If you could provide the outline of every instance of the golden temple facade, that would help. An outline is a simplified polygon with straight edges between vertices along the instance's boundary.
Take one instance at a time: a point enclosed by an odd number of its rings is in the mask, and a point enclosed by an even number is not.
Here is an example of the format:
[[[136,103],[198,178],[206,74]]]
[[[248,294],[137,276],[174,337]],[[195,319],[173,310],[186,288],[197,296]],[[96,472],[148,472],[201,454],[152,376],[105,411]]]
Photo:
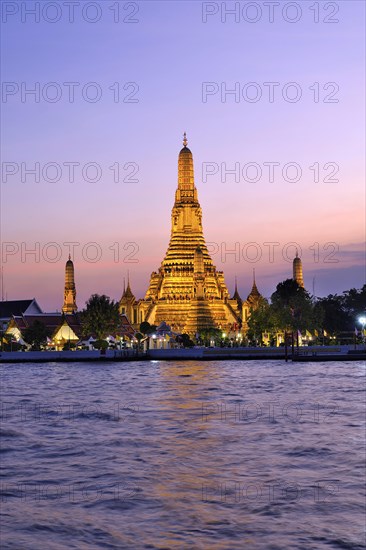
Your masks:
[[[242,323],[242,302],[237,292],[231,299],[225,282],[223,272],[217,270],[209,254],[203,233],[202,214],[194,181],[193,154],[187,146],[186,134],[184,134],[183,147],[178,156],[178,184],[171,216],[171,232],[169,246],[159,269],[151,274],[149,287],[143,300],[136,301],[131,291],[129,282],[119,303],[121,313],[125,313],[136,327],[143,321],[158,325],[164,321],[175,331],[194,336],[204,330],[215,328],[227,333],[240,331]]]

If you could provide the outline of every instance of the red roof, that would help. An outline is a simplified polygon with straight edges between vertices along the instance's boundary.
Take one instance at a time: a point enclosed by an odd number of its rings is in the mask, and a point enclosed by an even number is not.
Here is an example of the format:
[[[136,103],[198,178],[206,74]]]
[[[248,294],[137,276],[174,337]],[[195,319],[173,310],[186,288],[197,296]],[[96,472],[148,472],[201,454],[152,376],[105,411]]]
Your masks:
[[[121,326],[120,335],[126,337],[131,338],[135,335],[135,331],[129,321],[126,315],[122,314],[121,317]]]

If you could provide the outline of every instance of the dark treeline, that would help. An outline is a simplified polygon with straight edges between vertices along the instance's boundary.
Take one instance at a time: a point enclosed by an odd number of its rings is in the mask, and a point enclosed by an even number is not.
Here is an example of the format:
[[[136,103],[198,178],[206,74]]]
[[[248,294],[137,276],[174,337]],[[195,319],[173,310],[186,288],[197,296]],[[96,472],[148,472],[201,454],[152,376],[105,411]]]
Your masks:
[[[263,333],[275,334],[279,332],[301,332],[308,331],[314,335],[314,343],[329,343],[330,339],[339,339],[342,334],[362,334],[362,326],[359,321],[360,317],[365,315],[366,305],[366,284],[359,290],[353,288],[338,295],[332,295],[322,298],[317,298],[312,296],[292,279],[287,279],[277,285],[276,290],[272,295],[269,301],[263,298],[260,300],[258,308],[252,312],[248,324],[248,340],[260,340]]]

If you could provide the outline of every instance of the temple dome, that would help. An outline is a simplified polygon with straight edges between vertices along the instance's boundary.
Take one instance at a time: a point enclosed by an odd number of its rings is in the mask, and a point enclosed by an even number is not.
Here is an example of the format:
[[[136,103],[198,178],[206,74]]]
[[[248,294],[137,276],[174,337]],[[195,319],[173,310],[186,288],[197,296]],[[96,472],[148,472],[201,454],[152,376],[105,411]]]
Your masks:
[[[192,155],[192,154],[191,150],[187,147],[186,146],[182,148],[179,153],[179,156],[185,154],[185,155],[188,154]]]

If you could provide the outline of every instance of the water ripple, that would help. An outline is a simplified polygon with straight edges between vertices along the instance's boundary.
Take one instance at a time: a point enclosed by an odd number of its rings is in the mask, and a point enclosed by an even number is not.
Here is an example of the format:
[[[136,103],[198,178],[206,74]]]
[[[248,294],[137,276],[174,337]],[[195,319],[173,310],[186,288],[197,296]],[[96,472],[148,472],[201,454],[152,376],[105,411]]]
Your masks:
[[[364,549],[364,392],[365,372],[363,363],[331,363],[285,364],[280,361],[168,362],[155,361],[150,363],[106,364],[98,367],[94,364],[1,365],[2,399],[1,436],[3,440],[1,483],[2,515],[2,549],[132,549],[277,550]]]

